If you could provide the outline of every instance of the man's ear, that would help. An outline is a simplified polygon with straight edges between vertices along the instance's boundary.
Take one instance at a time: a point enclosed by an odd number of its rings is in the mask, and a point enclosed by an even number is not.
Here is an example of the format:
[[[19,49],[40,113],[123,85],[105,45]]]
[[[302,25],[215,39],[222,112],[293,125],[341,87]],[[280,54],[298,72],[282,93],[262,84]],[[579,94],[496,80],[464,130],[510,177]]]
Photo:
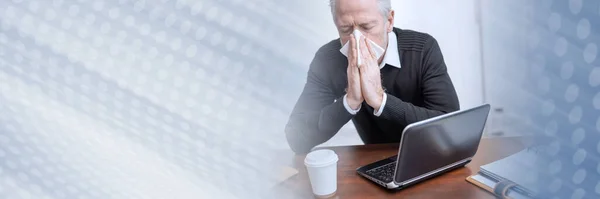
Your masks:
[[[390,10],[390,12],[388,16],[387,23],[388,23],[386,28],[388,33],[392,32],[393,31],[394,23],[394,14],[395,14],[394,10]]]

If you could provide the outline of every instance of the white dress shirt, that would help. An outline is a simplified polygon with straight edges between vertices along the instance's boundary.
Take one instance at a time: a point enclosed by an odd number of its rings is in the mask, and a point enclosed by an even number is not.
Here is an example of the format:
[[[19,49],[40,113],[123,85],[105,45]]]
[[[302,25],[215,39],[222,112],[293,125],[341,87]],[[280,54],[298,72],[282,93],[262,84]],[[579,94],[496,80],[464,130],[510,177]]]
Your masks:
[[[397,35],[393,32],[388,33],[388,43],[386,51],[383,59],[380,65],[380,69],[384,67],[386,64],[397,68],[401,68],[400,59],[399,55],[397,39]],[[351,108],[348,104],[346,99],[347,97],[347,93],[343,98],[343,104],[345,108],[349,113],[353,115],[357,114],[360,109],[362,105],[360,105],[356,110]],[[379,117],[383,111],[387,100],[387,96],[384,92],[382,102],[380,107],[378,110],[374,110],[374,115]]]

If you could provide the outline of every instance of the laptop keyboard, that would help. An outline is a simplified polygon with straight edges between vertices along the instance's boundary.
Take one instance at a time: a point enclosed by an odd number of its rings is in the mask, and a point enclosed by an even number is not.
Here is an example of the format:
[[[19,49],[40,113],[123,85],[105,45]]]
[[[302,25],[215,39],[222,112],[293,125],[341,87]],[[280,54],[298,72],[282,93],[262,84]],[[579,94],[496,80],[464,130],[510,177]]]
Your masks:
[[[393,178],[396,165],[396,161],[389,163],[376,168],[371,169],[365,172],[367,174],[375,178],[387,183],[393,181]]]

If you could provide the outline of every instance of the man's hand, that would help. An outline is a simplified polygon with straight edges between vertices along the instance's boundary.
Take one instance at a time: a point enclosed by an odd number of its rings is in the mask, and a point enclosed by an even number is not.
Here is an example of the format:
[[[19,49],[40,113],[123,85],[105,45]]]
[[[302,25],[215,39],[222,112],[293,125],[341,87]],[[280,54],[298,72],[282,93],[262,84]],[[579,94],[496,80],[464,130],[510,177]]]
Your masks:
[[[362,95],[369,106],[373,107],[375,110],[379,110],[380,107],[383,100],[384,91],[382,87],[380,72],[379,66],[377,62],[377,58],[375,54],[372,50],[371,46],[364,37],[361,37],[360,42],[360,55],[362,60],[362,64],[360,67],[360,86],[362,93]]]
[[[358,109],[360,105],[364,100],[361,89],[361,79],[357,61],[357,56],[358,58],[360,52],[356,50],[357,43],[353,36],[350,40],[350,46],[348,55],[348,62],[347,75],[348,81],[347,94],[346,99],[349,106],[354,110]]]

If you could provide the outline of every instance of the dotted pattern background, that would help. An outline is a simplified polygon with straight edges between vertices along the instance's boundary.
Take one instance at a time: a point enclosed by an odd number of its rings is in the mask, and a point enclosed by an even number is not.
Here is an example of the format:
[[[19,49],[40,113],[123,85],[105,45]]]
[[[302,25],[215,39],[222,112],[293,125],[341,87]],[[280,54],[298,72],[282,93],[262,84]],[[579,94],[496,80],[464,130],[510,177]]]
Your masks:
[[[298,2],[283,3],[273,0],[220,0],[122,0],[102,1],[80,0],[7,0],[0,3],[0,198],[254,198],[262,198],[276,173],[272,166],[281,161],[274,158],[271,148],[286,147],[283,128],[296,97],[304,82],[306,66],[313,56],[308,49],[316,49],[319,45],[309,40],[314,31],[297,25],[292,27],[289,22],[298,21]]]
[[[542,188],[543,198],[569,198],[573,199],[588,198],[600,198],[600,59],[598,59],[598,47],[600,40],[600,2],[591,0],[538,0],[532,10],[533,22],[529,32],[529,51],[526,55],[530,64],[529,78],[532,80],[528,89],[537,97],[535,105],[534,120],[538,128],[537,134],[552,137],[549,148],[546,152],[548,163],[540,168],[541,173],[547,174],[548,179],[539,181]]]
[[[306,21],[316,20],[306,15],[313,5],[295,1],[257,0],[120,0],[102,1],[80,0],[0,0],[0,198],[239,198],[263,198],[274,175],[274,166],[281,162],[271,149],[287,147],[282,129],[304,83],[307,66],[319,45],[312,38],[323,35]],[[540,182],[545,198],[600,198],[600,65],[597,57],[600,26],[600,2],[591,0],[536,0],[531,4],[514,0],[488,2],[484,46],[503,47],[514,53],[510,57],[486,50],[488,56],[495,57],[508,67],[493,67],[489,79],[494,98],[505,101],[509,120],[504,122],[516,131],[533,132],[552,137],[548,163],[537,169],[546,175]]]

